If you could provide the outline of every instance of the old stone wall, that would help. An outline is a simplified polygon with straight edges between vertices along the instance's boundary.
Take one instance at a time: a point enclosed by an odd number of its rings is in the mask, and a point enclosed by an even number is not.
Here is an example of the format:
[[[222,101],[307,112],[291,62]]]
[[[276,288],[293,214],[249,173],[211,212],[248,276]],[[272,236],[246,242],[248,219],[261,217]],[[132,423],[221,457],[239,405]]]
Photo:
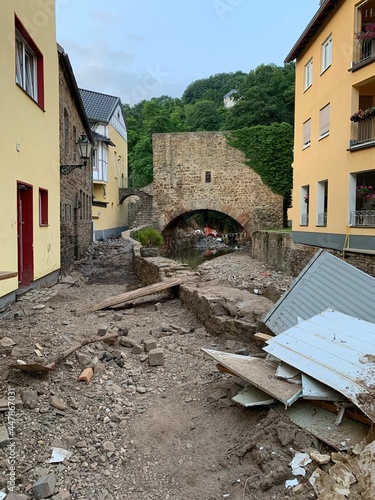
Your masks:
[[[319,249],[319,247],[294,243],[292,239],[292,233],[261,231],[255,231],[252,236],[252,240],[251,253],[252,257],[264,263],[272,269],[278,270],[295,277],[300,273]],[[344,261],[375,277],[375,256],[348,252]],[[339,258],[343,258],[342,252],[335,251],[330,249],[324,249]]]
[[[281,196],[273,193],[263,182],[260,176],[245,164],[245,158],[242,152],[228,145],[225,134],[221,132],[199,132],[193,133],[153,134],[154,177],[153,188],[153,209],[157,227],[162,230],[175,219],[187,213],[202,210],[214,210],[229,215],[244,227],[245,231],[250,235],[253,229],[266,228],[280,228],[283,224],[283,201]]]
[[[84,167],[75,169],[67,175],[61,175],[60,211],[61,233],[61,274],[68,274],[73,267],[74,261],[83,258],[92,240],[92,182],[92,170],[90,162]],[[79,137],[84,131],[84,126],[68,86],[64,73],[60,67],[59,79],[60,91],[60,163],[64,165],[79,164],[81,163],[76,143]]]

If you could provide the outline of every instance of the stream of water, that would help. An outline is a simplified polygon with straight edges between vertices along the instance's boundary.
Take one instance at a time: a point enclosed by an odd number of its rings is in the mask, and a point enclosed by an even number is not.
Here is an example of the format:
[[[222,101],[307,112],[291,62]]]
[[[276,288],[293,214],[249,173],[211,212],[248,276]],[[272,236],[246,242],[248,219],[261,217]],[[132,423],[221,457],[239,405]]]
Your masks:
[[[166,257],[174,260],[181,263],[189,265],[192,269],[196,269],[199,265],[208,260],[211,260],[222,255],[230,253],[239,249],[235,246],[228,246],[224,248],[211,249],[193,248],[182,249],[176,252],[171,252],[166,255]]]

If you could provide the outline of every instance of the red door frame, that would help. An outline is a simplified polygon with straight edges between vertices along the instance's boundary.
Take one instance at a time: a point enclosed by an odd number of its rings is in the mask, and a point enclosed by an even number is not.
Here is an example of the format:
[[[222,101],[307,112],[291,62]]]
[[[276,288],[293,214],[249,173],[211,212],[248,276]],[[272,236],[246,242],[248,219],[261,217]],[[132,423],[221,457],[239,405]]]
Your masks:
[[[33,186],[17,180],[17,229],[18,251],[18,276],[19,286],[29,286],[33,278],[34,273],[33,250]]]

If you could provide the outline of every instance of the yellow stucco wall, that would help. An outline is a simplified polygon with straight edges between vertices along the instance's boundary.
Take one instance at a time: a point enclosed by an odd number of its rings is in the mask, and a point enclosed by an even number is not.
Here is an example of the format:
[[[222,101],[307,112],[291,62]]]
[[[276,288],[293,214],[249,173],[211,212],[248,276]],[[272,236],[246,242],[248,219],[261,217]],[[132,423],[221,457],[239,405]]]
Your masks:
[[[109,124],[108,127],[108,135],[112,141],[116,146],[109,146],[108,153],[108,181],[106,184],[94,184],[94,195],[96,201],[103,201],[108,203],[107,208],[93,207],[94,227],[94,231],[111,229],[127,225],[127,213],[126,204],[119,204],[119,187],[126,187],[128,166],[128,148],[126,140]],[[120,168],[115,169],[115,164],[120,165]],[[105,196],[103,190],[103,185],[105,186]],[[121,162],[117,161],[121,156]]]
[[[339,4],[314,36],[296,62],[296,97],[293,196],[293,207],[290,211],[293,223],[293,231],[338,234],[345,234],[349,219],[350,203],[349,196],[353,197],[353,185],[350,192],[350,174],[373,168],[375,157],[375,147],[354,152],[347,151],[351,135],[351,124],[350,117],[358,108],[358,92],[355,86],[363,84],[367,79],[374,78],[374,62],[354,72],[349,71],[357,47],[354,41],[354,33],[356,29],[356,0],[347,0]],[[328,180],[328,214],[327,227],[316,226],[317,204],[317,183]],[[303,201],[300,187],[308,185],[310,190],[309,213],[309,226],[300,226],[300,217]],[[330,131],[328,136],[319,140],[320,110],[330,103]],[[332,34],[332,65],[321,73],[322,43]],[[311,117],[311,145],[303,150],[303,123]],[[312,85],[304,91],[305,65],[313,57],[313,74]],[[373,235],[373,229],[353,228],[351,234]]]
[[[0,18],[1,22],[0,39],[1,54],[0,63],[0,140],[2,147],[2,156],[1,177],[3,214],[0,220],[0,271],[17,271],[18,264],[17,253],[17,180],[33,186],[33,229],[34,281],[58,269],[60,264],[59,207],[59,128],[58,65],[56,45],[55,15],[54,8],[50,3],[45,8],[34,2],[27,2],[23,0],[0,2]],[[15,14],[19,18],[43,56],[44,64],[44,110],[39,106],[28,94],[15,83]],[[39,187],[48,190],[48,198],[49,226],[39,227]],[[0,297],[18,288],[18,278],[0,281]]]

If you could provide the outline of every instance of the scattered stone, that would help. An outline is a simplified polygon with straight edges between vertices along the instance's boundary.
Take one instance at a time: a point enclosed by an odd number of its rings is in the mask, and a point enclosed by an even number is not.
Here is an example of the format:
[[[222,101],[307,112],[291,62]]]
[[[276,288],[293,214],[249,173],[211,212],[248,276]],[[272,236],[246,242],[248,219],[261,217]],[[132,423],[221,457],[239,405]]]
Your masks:
[[[313,460],[320,465],[328,464],[331,460],[331,456],[327,454],[321,454],[316,450],[312,450],[309,454],[312,460]]]
[[[229,350],[234,351],[237,344],[237,341],[233,340],[227,340],[225,346],[226,349]]]
[[[8,337],[3,337],[0,341],[0,346],[3,347],[11,347],[17,344],[16,343],[13,339],[12,339]]]
[[[217,390],[208,396],[207,396],[206,400],[209,402],[216,402],[220,400],[220,399],[227,398],[227,392],[221,389],[217,389]]]
[[[65,402],[56,396],[51,396],[50,401],[51,406],[52,406],[57,409],[63,411],[66,409],[66,405]]]
[[[33,306],[34,311],[35,309],[36,311],[45,309],[46,305],[45,307],[45,304],[39,304],[35,306]]]
[[[75,356],[78,362],[82,368],[85,368],[92,367],[93,363],[91,356],[89,356],[89,355],[79,351],[76,351]]]
[[[115,447],[114,443],[111,441],[106,441],[102,443],[102,447],[103,451],[108,452],[114,452],[116,448]]]
[[[70,493],[66,490],[61,490],[60,492],[52,497],[51,496],[51,500],[70,500],[71,498],[71,497]]]
[[[30,497],[26,495],[20,494],[15,494],[14,492],[10,492],[6,497],[6,500],[30,500]]]
[[[159,301],[158,303],[156,303],[154,307],[156,311],[159,311],[159,313],[162,309],[162,305]]]
[[[149,352],[148,357],[149,365],[152,366],[163,366],[165,361],[164,360],[164,353],[162,348],[157,348],[150,351]]]
[[[141,345],[137,344],[135,344],[132,349],[131,352],[133,354],[141,354],[143,351],[143,349]]]
[[[149,339],[145,339],[143,342],[145,352],[148,352],[152,350],[157,348],[157,342],[153,339],[147,338]]]
[[[104,325],[103,325],[99,327],[97,333],[98,336],[102,336],[106,335],[106,334],[108,330],[108,326]]]
[[[147,389],[144,387],[138,386],[136,390],[136,392],[141,393],[139,394],[143,394],[147,393]]]
[[[55,490],[56,480],[56,475],[52,473],[47,475],[40,478],[33,486],[33,494],[38,500],[47,498],[53,495]]]
[[[7,426],[1,426],[0,429],[0,448],[7,446],[10,442],[8,431],[6,427]]]
[[[136,341],[132,339],[128,338],[120,337],[119,342],[120,345],[125,347],[132,348],[136,343]]]
[[[38,401],[38,394],[36,390],[29,388],[31,389],[27,389],[23,390],[21,394],[24,407],[24,408],[29,409],[35,409],[37,405]]]
[[[115,321],[121,321],[123,319],[123,315],[119,313],[114,313],[112,318],[114,322]]]
[[[228,408],[234,405],[234,402],[227,398],[222,398],[217,401],[218,408],[219,407],[224,408]]]

